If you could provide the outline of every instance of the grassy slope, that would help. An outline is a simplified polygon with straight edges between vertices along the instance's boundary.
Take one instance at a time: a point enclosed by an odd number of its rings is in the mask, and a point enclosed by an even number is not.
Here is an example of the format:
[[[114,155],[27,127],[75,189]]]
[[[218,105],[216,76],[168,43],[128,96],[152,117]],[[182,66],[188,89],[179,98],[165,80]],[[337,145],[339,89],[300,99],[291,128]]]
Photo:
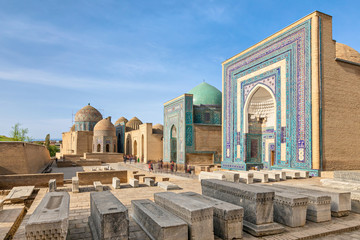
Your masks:
[[[4,135],[0,135],[0,141],[13,141],[13,139],[5,136]]]

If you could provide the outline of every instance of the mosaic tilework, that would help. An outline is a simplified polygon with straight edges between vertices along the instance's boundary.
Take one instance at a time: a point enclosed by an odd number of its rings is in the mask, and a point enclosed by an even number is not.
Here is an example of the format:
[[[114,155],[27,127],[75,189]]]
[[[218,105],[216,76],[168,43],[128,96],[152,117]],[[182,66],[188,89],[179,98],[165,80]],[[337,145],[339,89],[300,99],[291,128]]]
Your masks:
[[[251,73],[271,65],[285,58],[286,62],[286,128],[283,132],[283,136],[279,133],[274,133],[276,139],[275,148],[278,149],[281,142],[281,138],[286,139],[286,161],[280,161],[280,151],[276,150],[276,164],[278,165],[306,169],[311,169],[311,89],[311,71],[310,67],[311,61],[310,49],[311,29],[311,19],[309,19],[275,38],[268,41],[254,49],[242,55],[235,58],[224,65],[224,104],[223,102],[224,111],[223,140],[224,138],[223,161],[223,166],[230,168],[244,169],[245,159],[244,142],[246,142],[242,133],[237,131],[237,112],[242,110],[236,101],[237,95],[237,79]],[[245,92],[242,97],[246,97],[253,87],[251,84],[241,89]],[[237,158],[237,146],[240,141],[241,158]],[[279,103],[280,91],[276,92],[277,106]],[[277,131],[281,131],[281,126],[277,125]],[[277,119],[281,118],[278,111],[277,114]],[[271,89],[277,88],[277,86],[272,86]]]

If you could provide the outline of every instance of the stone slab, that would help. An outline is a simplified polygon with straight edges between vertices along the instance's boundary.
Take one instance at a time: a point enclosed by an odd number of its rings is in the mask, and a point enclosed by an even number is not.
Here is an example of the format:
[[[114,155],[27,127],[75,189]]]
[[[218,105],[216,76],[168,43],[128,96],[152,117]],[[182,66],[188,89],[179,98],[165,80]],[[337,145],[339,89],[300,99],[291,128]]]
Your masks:
[[[331,197],[327,194],[322,192],[306,189],[295,188],[294,186],[287,186],[279,184],[274,184],[270,187],[274,188],[278,188],[280,192],[282,188],[283,192],[284,191],[307,196],[309,200],[307,208],[307,214],[306,219],[315,222],[321,222],[330,221],[331,219]]]
[[[244,221],[243,226],[244,231],[245,231],[256,237],[259,237],[271,235],[282,233],[284,231],[284,227],[279,224],[275,223],[269,223],[258,225],[254,224],[250,222]]]
[[[259,181],[263,183],[267,183],[269,181],[268,178],[268,173],[257,171],[249,171],[254,174],[253,175],[254,180]]]
[[[132,200],[131,203],[133,211],[132,217],[138,224],[146,233],[152,240],[188,240],[188,226],[186,222],[155,203],[147,199],[142,200]]]
[[[120,189],[120,179],[116,177],[113,177],[112,182],[112,187],[115,189]]]
[[[268,179],[269,181],[273,181],[277,182],[281,180],[281,178],[280,173],[276,173],[272,171],[259,171],[267,174],[268,174]]]
[[[144,179],[144,183],[148,186],[154,186],[155,184],[155,183],[154,179],[149,177],[145,177]]]
[[[326,187],[334,188],[344,190],[355,191],[360,190],[360,183],[353,181],[345,181],[329,179],[321,179],[320,181],[323,186]]]
[[[351,211],[357,213],[359,213],[360,215],[360,191],[353,191],[351,194]]]
[[[166,181],[164,182],[158,182],[157,186],[158,184],[158,187],[164,188],[163,189],[168,191],[169,190],[175,190],[182,189],[179,186],[173,183]]]
[[[225,240],[239,239],[242,238],[243,220],[244,209],[242,207],[229,203],[213,198],[209,197],[193,192],[184,192],[179,194],[190,197],[196,200],[213,206],[213,219],[214,231],[215,235]]]
[[[18,187],[13,187],[9,194],[6,196],[5,200],[8,200],[14,203],[17,202],[22,202],[31,196],[35,186],[20,186]]]
[[[50,179],[49,182],[49,192],[55,192],[56,190],[56,179]]]
[[[212,173],[219,173],[224,175],[226,181],[234,182],[238,183],[239,181],[239,173],[227,171],[215,171]]]
[[[273,187],[270,185],[262,185],[266,188],[275,192],[274,203],[274,221],[286,225],[290,227],[300,227],[305,225],[306,221],[307,207],[308,201],[308,197],[303,195],[283,191]]]
[[[239,182],[240,182],[248,184],[252,184],[254,181],[254,177],[253,173],[242,171],[237,172],[239,173]]]
[[[300,178],[309,178],[309,171],[303,170],[288,169],[285,170],[288,171],[299,172]]]
[[[78,177],[72,177],[72,192],[75,193],[79,193],[79,181]]]
[[[45,194],[45,195],[35,210],[31,215],[25,227],[26,235],[26,239],[66,239],[67,234],[68,230],[69,218],[69,211],[70,197],[67,192],[50,192]]]
[[[300,172],[298,171],[294,171],[285,169],[281,170],[286,172],[286,177],[290,179],[297,179],[301,178],[300,176]]]
[[[334,180],[352,181],[355,181],[360,183],[360,171],[358,170],[354,170],[350,171],[334,171]]]
[[[140,184],[141,183],[145,183],[145,178],[150,178],[154,180],[155,181],[156,181],[156,177],[154,176],[148,176],[144,175],[146,176],[140,176],[139,179]]]
[[[139,186],[139,180],[134,178],[130,178],[132,179],[129,179],[129,184],[134,188],[140,187]]]
[[[331,212],[332,216],[337,217],[339,217],[348,216],[351,210],[351,192],[349,191],[339,190],[335,189],[331,189],[319,186],[311,185],[303,185],[299,186],[295,186],[304,189],[308,189],[318,191],[325,193],[331,197]]]
[[[174,192],[163,192],[154,194],[155,203],[156,203],[172,213],[179,217],[187,223],[189,227],[188,236],[189,239],[207,239],[212,240],[214,239],[213,224],[213,208],[211,205],[194,200],[188,197],[173,193]]]
[[[128,210],[109,190],[104,192],[94,192],[90,193],[90,210],[89,225],[91,230],[92,236],[94,240],[110,240],[114,239],[123,240],[127,240],[129,236],[129,221]]]
[[[99,181],[94,181],[93,186],[94,184],[95,191],[102,192],[103,190],[103,186],[101,182]]]
[[[199,181],[203,180],[201,179],[214,179],[225,180],[225,178],[224,174],[220,173],[216,173],[210,172],[201,171],[198,177]]]
[[[284,180],[288,179],[286,177],[286,173],[285,171],[277,170],[263,170],[263,169],[259,171],[263,172],[272,173],[279,174],[280,176],[280,180],[286,181]]]

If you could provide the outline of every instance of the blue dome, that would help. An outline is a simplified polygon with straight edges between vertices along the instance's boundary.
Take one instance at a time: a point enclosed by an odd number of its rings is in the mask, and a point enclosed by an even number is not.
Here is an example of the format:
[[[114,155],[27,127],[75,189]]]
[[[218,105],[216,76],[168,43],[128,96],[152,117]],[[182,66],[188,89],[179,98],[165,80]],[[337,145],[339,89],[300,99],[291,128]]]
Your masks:
[[[221,105],[222,103],[222,93],[218,89],[211,85],[205,82],[203,82],[192,89],[187,93],[192,94],[193,94],[193,105]]]

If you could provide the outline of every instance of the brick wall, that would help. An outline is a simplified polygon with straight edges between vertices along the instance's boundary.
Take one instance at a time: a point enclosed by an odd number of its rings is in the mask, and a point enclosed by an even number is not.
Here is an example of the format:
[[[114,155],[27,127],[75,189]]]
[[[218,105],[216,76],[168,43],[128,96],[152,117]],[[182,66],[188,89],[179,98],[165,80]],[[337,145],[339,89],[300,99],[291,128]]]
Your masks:
[[[103,184],[110,184],[112,183],[112,179],[113,177],[117,177],[119,178],[121,183],[126,183],[128,182],[127,171],[125,170],[114,171],[112,170],[104,170],[104,171],[84,172],[77,172],[77,176],[79,179],[79,184],[82,185],[92,185],[94,181],[99,181]]]
[[[43,187],[47,187],[50,179],[56,179],[56,182],[57,186],[63,186],[64,178],[64,174],[62,173],[48,173],[46,174],[28,174],[6,175],[0,175],[0,189],[11,189],[12,187],[19,186],[28,186]]]
[[[195,146],[195,150],[198,151],[215,151],[219,153],[221,153],[221,140],[222,142],[221,133],[221,126],[216,126],[200,125],[194,124]]]

